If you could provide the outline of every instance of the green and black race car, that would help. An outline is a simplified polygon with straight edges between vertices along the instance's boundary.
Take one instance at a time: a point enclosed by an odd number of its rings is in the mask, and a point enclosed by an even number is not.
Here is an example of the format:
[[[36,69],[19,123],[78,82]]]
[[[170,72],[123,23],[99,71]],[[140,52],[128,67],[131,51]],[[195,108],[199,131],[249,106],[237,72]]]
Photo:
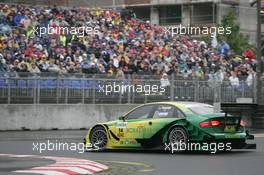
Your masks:
[[[154,149],[159,148],[163,149],[170,144],[173,145],[177,143],[216,143],[229,144],[228,149],[255,149],[257,144],[247,144],[245,140],[254,139],[254,136],[248,134],[245,129],[245,121],[240,117],[229,115],[225,113],[215,113],[213,106],[204,103],[188,102],[158,102],[156,103],[150,103],[138,106],[117,120],[98,124],[89,129],[85,139],[86,147],[92,147],[96,149]]]

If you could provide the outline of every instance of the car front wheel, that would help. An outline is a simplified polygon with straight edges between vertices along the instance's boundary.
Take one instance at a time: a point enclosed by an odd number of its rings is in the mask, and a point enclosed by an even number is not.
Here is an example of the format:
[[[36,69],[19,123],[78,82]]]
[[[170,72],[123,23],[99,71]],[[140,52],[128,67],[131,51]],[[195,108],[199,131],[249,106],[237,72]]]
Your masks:
[[[95,149],[97,149],[101,150],[105,149],[108,141],[107,134],[105,130],[102,126],[98,126],[94,128],[93,128],[90,135],[90,142]]]

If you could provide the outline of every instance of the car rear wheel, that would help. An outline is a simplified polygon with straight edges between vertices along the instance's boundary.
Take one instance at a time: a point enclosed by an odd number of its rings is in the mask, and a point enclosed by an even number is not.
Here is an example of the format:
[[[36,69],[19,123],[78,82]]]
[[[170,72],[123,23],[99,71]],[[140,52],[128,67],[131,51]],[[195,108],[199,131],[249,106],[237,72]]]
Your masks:
[[[188,137],[187,133],[184,128],[179,127],[175,127],[171,129],[168,136],[168,141],[172,149],[177,152],[184,151],[186,150],[187,146]]]
[[[97,149],[101,150],[105,149],[108,141],[107,134],[104,128],[100,126],[96,126],[98,127],[93,128],[90,135],[90,142],[95,149],[97,148]]]

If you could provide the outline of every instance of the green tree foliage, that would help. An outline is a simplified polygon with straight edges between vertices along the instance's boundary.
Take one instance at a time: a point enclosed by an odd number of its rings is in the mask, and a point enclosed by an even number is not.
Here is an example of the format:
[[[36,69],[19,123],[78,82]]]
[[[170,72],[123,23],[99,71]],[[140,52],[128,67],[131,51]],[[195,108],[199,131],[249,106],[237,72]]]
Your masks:
[[[236,54],[240,54],[241,55],[243,51],[247,48],[251,48],[255,53],[255,46],[249,44],[249,40],[247,36],[243,35],[240,31],[240,28],[239,23],[237,20],[237,16],[235,12],[230,10],[229,12],[228,12],[222,17],[221,24],[224,28],[231,27],[231,29],[232,33],[230,34],[218,35],[218,41],[220,40],[224,40],[229,44],[231,48]]]

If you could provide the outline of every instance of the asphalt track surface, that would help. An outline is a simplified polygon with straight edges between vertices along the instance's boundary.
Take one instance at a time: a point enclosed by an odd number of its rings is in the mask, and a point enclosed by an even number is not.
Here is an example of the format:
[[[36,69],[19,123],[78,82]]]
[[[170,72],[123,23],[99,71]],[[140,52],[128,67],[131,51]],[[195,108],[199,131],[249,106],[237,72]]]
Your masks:
[[[123,175],[127,174],[158,175],[230,175],[259,175],[264,173],[264,134],[257,133],[257,138],[255,138],[257,145],[257,150],[253,151],[237,151],[213,154],[204,152],[194,152],[173,154],[160,152],[140,152],[130,151],[92,152],[78,153],[78,151],[43,151],[41,154],[39,150],[33,150],[33,143],[40,143],[49,141],[54,143],[58,142],[77,143],[81,143],[86,132],[87,131],[22,131],[18,132],[14,131],[8,132],[0,132],[0,154],[16,154],[48,156],[57,156],[86,159],[96,161],[105,165],[109,166],[109,170],[99,173],[101,175]],[[18,174],[11,171],[49,164],[52,162],[49,160],[26,158],[20,158],[0,157],[0,175]]]

